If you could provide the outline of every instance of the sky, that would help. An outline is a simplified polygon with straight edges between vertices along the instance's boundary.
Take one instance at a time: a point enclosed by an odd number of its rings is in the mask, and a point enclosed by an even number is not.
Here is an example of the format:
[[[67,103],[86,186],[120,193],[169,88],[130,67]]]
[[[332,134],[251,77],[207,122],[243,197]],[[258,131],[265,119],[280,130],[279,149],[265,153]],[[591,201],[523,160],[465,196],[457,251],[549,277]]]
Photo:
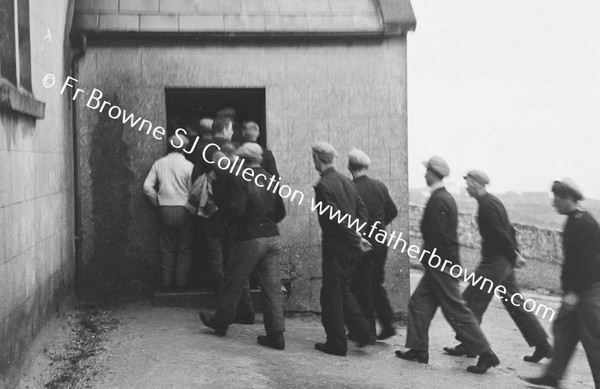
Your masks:
[[[571,176],[578,183],[586,197],[600,199],[600,22],[600,0],[559,1],[555,0],[452,0],[411,0],[417,20],[417,30],[408,34],[408,100],[409,186],[413,188],[425,187],[422,161],[438,154],[448,160],[452,173],[447,180],[449,187],[461,188],[465,186],[462,177],[469,169],[480,169],[487,172],[491,180],[490,191],[495,193],[533,191],[548,191],[553,180]]]

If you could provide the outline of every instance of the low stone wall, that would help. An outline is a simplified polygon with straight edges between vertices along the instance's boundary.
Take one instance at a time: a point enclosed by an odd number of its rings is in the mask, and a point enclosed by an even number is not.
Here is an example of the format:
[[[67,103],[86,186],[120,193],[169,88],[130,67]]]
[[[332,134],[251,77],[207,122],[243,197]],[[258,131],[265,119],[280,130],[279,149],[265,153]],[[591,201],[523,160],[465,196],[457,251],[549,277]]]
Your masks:
[[[525,258],[532,259],[537,259],[543,262],[555,264],[561,264],[563,260],[562,245],[562,233],[558,231],[540,228],[535,226],[513,223],[517,233],[517,239],[521,253]],[[480,237],[475,214],[459,213],[458,230],[458,236],[460,245],[464,247],[480,249]],[[417,238],[421,237],[419,229],[424,207],[411,204],[409,209],[410,221],[410,235]]]

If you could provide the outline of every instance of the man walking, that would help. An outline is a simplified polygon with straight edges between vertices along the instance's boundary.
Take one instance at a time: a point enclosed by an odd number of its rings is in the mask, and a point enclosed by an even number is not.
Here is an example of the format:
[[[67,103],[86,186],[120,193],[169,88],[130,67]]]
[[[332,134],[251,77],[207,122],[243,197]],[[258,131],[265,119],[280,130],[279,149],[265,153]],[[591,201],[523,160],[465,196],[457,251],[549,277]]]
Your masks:
[[[562,269],[561,279],[563,294],[561,307],[553,325],[555,352],[544,376],[536,378],[527,378],[526,381],[538,385],[557,387],[564,374],[567,366],[579,341],[581,342],[586,353],[596,388],[600,388],[600,226],[590,213],[578,207],[578,202],[583,199],[582,192],[572,179],[553,182],[552,190],[554,197],[553,205],[557,213],[568,216],[563,233],[563,249],[565,258]]]
[[[459,337],[472,352],[480,357],[476,366],[468,366],[467,371],[479,374],[485,373],[489,368],[496,366],[501,362],[491,348],[472,312],[461,298],[458,280],[445,271],[439,271],[425,263],[425,272],[409,301],[409,306],[406,347],[410,348],[408,352],[396,351],[398,357],[407,360],[428,363],[428,329],[439,305],[447,320]],[[421,231],[423,239],[423,252],[434,253],[454,265],[460,265],[457,226],[458,213],[455,201],[444,186],[443,179],[451,173],[447,162],[440,157],[436,156],[424,163],[426,167],[425,179],[432,192],[424,211],[421,224]]]
[[[322,233],[322,285],[320,297],[322,312],[322,321],[327,338],[325,343],[316,343],[315,348],[321,352],[344,357],[347,353],[346,325],[357,342],[358,347],[365,347],[370,341],[369,324],[363,315],[350,289],[351,276],[368,244],[356,231],[349,228],[347,223],[339,222],[339,218],[330,219],[329,213],[322,213],[318,218]],[[333,146],[325,142],[317,142],[312,147],[313,164],[321,177],[315,187],[315,202],[330,208],[331,214],[347,215],[351,220],[358,219],[365,222],[368,217],[366,209],[351,180],[336,171],[333,166],[337,153]]]
[[[168,154],[154,163],[143,185],[144,192],[154,207],[158,207],[159,215],[159,243],[161,252],[162,288],[163,292],[172,291],[174,282],[178,293],[187,290],[191,263],[191,251],[193,236],[193,229],[191,216],[185,207],[191,186],[191,178],[193,167],[192,163],[186,160],[183,155],[183,150],[188,144],[188,139],[182,136],[171,136],[168,141],[167,146]],[[179,149],[174,145],[180,145]]]
[[[200,313],[201,321],[220,335],[225,335],[229,325],[234,322],[238,303],[252,271],[256,268],[264,304],[264,324],[267,335],[256,338],[260,344],[280,350],[284,349],[284,308],[279,265],[280,257],[283,250],[277,225],[285,216],[283,201],[280,196],[264,188],[236,177],[230,199],[230,205],[227,212],[233,244],[223,286],[218,301],[215,316],[204,312]],[[246,143],[238,149],[237,154],[240,159],[244,159],[246,167],[252,170],[251,176],[264,175],[268,181],[272,176],[260,166],[262,150],[258,144]]]
[[[494,286],[503,285],[506,291],[500,299],[529,345],[536,347],[533,355],[524,357],[524,361],[537,362],[544,358],[551,358],[554,350],[547,340],[548,336],[534,314],[524,309],[524,300],[517,282],[515,272],[518,249],[514,229],[509,220],[505,207],[498,198],[487,192],[486,186],[490,181],[486,173],[478,170],[472,170],[464,178],[467,183],[467,191],[471,197],[475,198],[479,203],[477,220],[481,237],[481,251],[482,259],[475,272],[475,278],[489,279]],[[482,289],[478,286],[469,285],[463,293],[463,298],[479,323],[481,323],[483,315],[492,299],[494,291]],[[459,356],[465,355],[475,357],[462,343],[453,348],[445,346],[444,351],[450,355]]]
[[[360,262],[353,274],[351,289],[369,323],[371,339],[370,343],[374,343],[376,339],[383,340],[395,335],[396,331],[393,325],[394,315],[384,285],[385,266],[388,249],[388,245],[377,242],[373,237],[368,239],[373,249],[364,253]],[[368,212],[368,226],[378,225],[383,229],[397,216],[398,212],[396,207],[389,194],[388,188],[381,182],[366,175],[372,160],[362,150],[354,149],[349,152],[348,161],[348,167],[359,195],[365,204]],[[376,317],[379,319],[382,329],[380,334],[376,337]]]

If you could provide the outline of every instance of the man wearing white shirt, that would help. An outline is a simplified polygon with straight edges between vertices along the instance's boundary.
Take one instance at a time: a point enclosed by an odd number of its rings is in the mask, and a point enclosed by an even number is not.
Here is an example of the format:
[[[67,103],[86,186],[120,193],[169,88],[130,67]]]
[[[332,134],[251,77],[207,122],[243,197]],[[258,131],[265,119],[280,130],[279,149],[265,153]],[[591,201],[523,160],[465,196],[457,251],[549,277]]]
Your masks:
[[[154,163],[143,185],[144,192],[151,202],[159,211],[159,241],[161,253],[162,283],[163,291],[171,291],[174,283],[178,292],[183,292],[187,290],[191,263],[191,250],[193,237],[192,220],[191,216],[184,206],[187,202],[191,185],[191,177],[194,165],[185,158],[182,153],[189,142],[187,138],[179,135],[169,138],[167,146],[168,154]]]

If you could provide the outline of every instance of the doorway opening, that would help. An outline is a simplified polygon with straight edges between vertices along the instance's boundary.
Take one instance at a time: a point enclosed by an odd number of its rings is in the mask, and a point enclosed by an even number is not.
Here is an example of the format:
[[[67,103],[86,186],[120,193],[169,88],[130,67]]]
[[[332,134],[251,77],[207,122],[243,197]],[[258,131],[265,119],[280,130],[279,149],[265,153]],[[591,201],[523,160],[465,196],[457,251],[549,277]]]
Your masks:
[[[176,129],[197,126],[200,120],[204,118],[209,118],[213,119],[218,116],[230,116],[233,120],[234,134],[231,141],[239,144],[243,143],[242,126],[244,122],[251,121],[257,123],[260,129],[260,136],[257,141],[263,147],[267,148],[267,136],[265,102],[265,88],[168,88],[165,91],[166,99],[167,138],[175,134]],[[208,290],[212,288],[213,282],[208,264],[206,244],[198,233],[194,233],[194,243],[192,255],[192,264],[189,287],[193,290]],[[251,277],[251,288],[256,289],[258,283],[255,277]],[[226,263],[229,250],[226,243],[224,249],[224,257]]]

